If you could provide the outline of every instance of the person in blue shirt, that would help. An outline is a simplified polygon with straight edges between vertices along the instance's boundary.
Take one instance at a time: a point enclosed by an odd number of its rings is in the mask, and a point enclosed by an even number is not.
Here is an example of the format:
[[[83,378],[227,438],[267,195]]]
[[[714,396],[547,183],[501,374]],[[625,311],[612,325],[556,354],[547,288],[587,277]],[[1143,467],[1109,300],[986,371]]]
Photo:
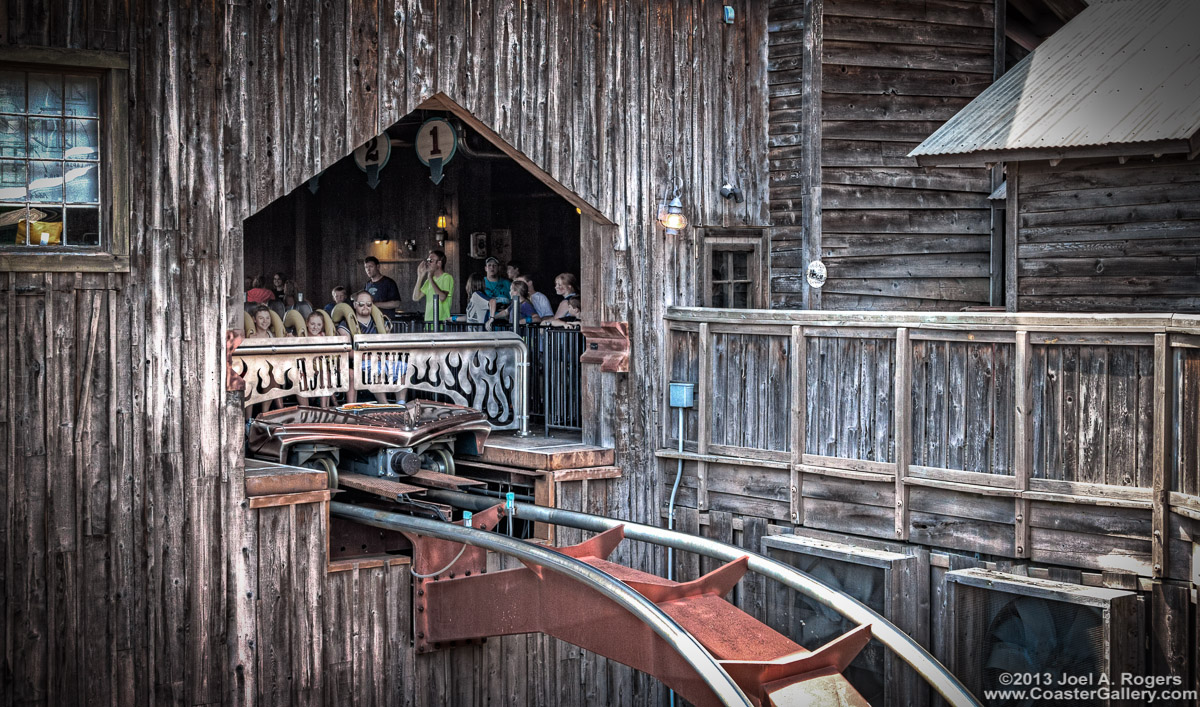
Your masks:
[[[496,305],[503,306],[509,304],[510,300],[511,281],[499,276],[500,264],[498,259],[490,256],[485,262],[485,271],[483,295],[490,301],[494,300]]]
[[[327,313],[331,315],[335,306],[348,300],[348,292],[346,287],[340,285],[333,288],[331,292],[332,301],[325,306],[324,309]]]
[[[369,281],[361,288],[369,293],[373,299],[375,304],[388,319],[394,317],[396,309],[401,306],[401,294],[395,281],[381,273],[379,260],[373,256],[368,256],[364,261],[364,269]]]

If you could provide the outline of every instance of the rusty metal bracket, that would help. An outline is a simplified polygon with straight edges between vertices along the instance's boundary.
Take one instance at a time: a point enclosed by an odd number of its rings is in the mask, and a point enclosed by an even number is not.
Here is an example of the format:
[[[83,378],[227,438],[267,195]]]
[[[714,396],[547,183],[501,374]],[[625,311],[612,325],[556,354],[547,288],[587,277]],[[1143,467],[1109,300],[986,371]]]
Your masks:
[[[226,336],[225,348],[226,354],[226,391],[230,392],[245,391],[245,381],[235,368],[233,353],[241,343],[243,339],[242,333],[235,330],[228,330]],[[242,365],[243,373],[246,368]]]
[[[630,342],[627,322],[605,322],[598,326],[582,326],[581,330],[586,340],[585,351],[580,359],[582,363],[599,364],[602,372],[629,373]]]

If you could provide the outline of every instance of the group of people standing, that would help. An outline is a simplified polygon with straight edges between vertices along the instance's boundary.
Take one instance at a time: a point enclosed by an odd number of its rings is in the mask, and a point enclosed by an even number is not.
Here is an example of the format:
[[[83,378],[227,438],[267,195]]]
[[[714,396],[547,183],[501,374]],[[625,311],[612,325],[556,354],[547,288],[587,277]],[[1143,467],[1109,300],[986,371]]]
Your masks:
[[[500,264],[497,258],[491,257],[486,260],[484,273],[475,273],[468,278],[465,288],[467,297],[466,320],[473,323],[483,323],[490,331],[497,321],[535,323],[553,326],[577,326],[581,311],[577,279],[572,273],[562,273],[555,278],[555,291],[562,300],[557,309],[552,307],[547,296],[537,290],[532,277],[522,272],[521,265],[514,261],[505,266],[507,278],[500,277]]]
[[[582,314],[576,275],[562,272],[554,279],[554,289],[561,301],[555,309],[546,294],[538,291],[531,276],[523,272],[519,262],[507,263],[505,277],[500,276],[501,262],[490,256],[484,263],[484,272],[470,275],[466,283],[465,322],[482,324],[490,331],[498,322],[504,327],[516,322],[563,327],[577,327]],[[371,255],[362,261],[367,280],[361,289],[351,294],[348,288],[339,285],[331,290],[331,301],[322,310],[331,316],[338,304],[348,303],[356,327],[345,316],[335,326],[338,335],[382,333],[380,323],[372,314],[373,307],[378,309],[384,322],[389,321],[401,306],[401,293],[395,281],[381,272],[379,259]],[[446,254],[440,250],[431,250],[418,266],[411,297],[414,302],[425,302],[425,322],[446,321],[458,318],[452,316],[454,277],[445,270]],[[274,273],[268,288],[266,276],[258,276],[248,283],[246,298],[248,304],[259,304],[251,312],[255,325],[251,338],[274,336],[270,304],[276,301],[291,309],[304,297],[297,294],[295,284],[282,273]],[[307,314],[304,331],[296,335],[319,336],[327,334],[330,323],[319,309]]]
[[[496,257],[488,257],[483,272],[470,275],[466,283],[466,322],[482,324],[490,331],[497,322],[508,327],[513,321],[563,327],[577,327],[582,312],[576,275],[562,272],[555,279],[555,292],[562,299],[555,309],[549,298],[537,290],[532,278],[523,272],[520,263],[511,262],[506,265],[506,277],[501,277],[501,264]],[[379,260],[372,255],[362,261],[367,282],[352,295],[344,285],[332,288],[330,301],[324,308],[308,311],[302,332],[299,316],[288,312],[287,316],[297,336],[314,336],[386,333],[389,321],[401,305],[401,294],[395,281],[381,272]],[[253,332],[247,332],[247,338],[266,338],[286,334],[282,319],[272,311],[272,307],[302,310],[296,305],[304,301],[294,285],[283,273],[275,273],[268,288],[266,276],[260,276],[247,283],[247,309],[253,321]],[[446,256],[442,250],[431,250],[419,265],[411,296],[414,302],[425,301],[425,322],[450,321],[455,278],[445,270]],[[339,304],[348,304],[350,312],[341,314],[336,323],[332,317]],[[311,399],[306,404],[327,405],[330,401]],[[353,387],[346,399],[352,403],[356,397]]]

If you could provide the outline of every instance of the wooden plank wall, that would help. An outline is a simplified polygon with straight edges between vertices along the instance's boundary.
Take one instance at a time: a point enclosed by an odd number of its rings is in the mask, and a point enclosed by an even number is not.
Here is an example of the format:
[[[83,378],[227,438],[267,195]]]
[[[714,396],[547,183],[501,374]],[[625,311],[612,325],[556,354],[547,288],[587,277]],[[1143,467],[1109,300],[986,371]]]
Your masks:
[[[1152,484],[1153,350],[1152,346],[1090,346],[1049,345],[1034,347],[1032,364],[1033,416],[1033,477],[1077,482],[1148,488]]]
[[[241,317],[244,221],[440,91],[459,103],[537,165],[609,217],[616,227],[583,226],[581,260],[595,319],[627,321],[635,342],[629,375],[597,375],[593,437],[615,443],[626,478],[605,501],[610,513],[654,523],[662,504],[655,457],[659,402],[642,391],[660,390],[663,306],[695,301],[692,279],[663,276],[687,268],[695,248],[685,239],[667,240],[653,224],[655,205],[676,177],[692,223],[730,226],[766,224],[765,6],[751,0],[733,0],[737,22],[721,23],[722,4],[707,0],[562,2],[400,0],[390,3],[198,3],[186,0],[103,3],[64,0],[47,4],[0,4],[0,42],[10,45],[127,52],[130,63],[129,126],[131,272],[113,277],[0,275],[0,321],[3,326],[0,479],[3,568],[3,704],[99,703],[189,705],[324,701],[327,682],[282,684],[269,670],[286,662],[307,671],[318,652],[284,642],[315,615],[280,623],[306,600],[312,568],[291,566],[292,550],[270,542],[311,519],[250,512],[243,506],[241,398],[224,394],[224,332],[231,317]],[[338,589],[372,599],[353,608],[372,622],[406,579],[395,571],[371,570]],[[643,678],[617,675],[606,689],[618,704],[661,702],[658,690]],[[529,702],[553,704],[559,691],[600,688],[549,672]],[[371,685],[392,685],[378,654],[357,652]],[[632,548],[627,559],[651,571],[663,561],[645,548]],[[731,178],[746,192],[743,204],[719,198],[716,190]],[[592,664],[570,652],[581,676],[596,674]],[[428,680],[451,680],[444,666],[428,671]],[[455,676],[455,689],[474,690],[481,684]],[[398,635],[385,625],[371,645]],[[526,665],[515,656],[507,670],[522,673]]]
[[[895,338],[814,336],[808,340],[806,365],[807,419],[805,453],[824,456],[885,462],[895,460],[895,440],[893,419],[895,347]]]
[[[718,333],[713,336],[708,371],[720,382],[715,385],[710,407],[711,422],[709,428],[711,445],[782,452],[788,451],[790,388],[787,379],[780,377],[778,372],[786,369],[790,354],[790,342],[787,336],[758,336]]]
[[[1013,345],[1004,343],[976,343],[965,341],[920,340],[912,344],[912,464],[976,472],[1011,475],[1014,442],[1013,417],[1014,395]]]
[[[800,120],[805,68],[796,60],[807,37],[799,2],[771,9],[770,132],[773,230],[772,239],[772,306],[802,309],[806,252],[819,256],[827,266],[829,279],[820,293],[821,309],[954,309],[988,303],[990,213],[986,197],[990,189],[986,168],[919,168],[907,153],[993,81],[994,3],[960,0],[936,3],[826,0],[810,4],[820,9],[819,57],[819,143],[804,153],[805,138],[817,128]],[[798,228],[806,194],[820,211],[819,224]],[[817,161],[819,173],[806,166],[805,161]],[[817,243],[804,243],[806,229]],[[819,189],[813,191],[810,182],[820,179]]]
[[[1020,162],[1018,175],[1017,306],[1021,311],[1130,311],[1195,312],[1200,310],[1200,164],[1179,154],[1153,158],[1134,158],[1122,165],[1116,158],[1065,161],[1053,167],[1048,162]]]
[[[820,315],[672,309],[669,369],[673,377],[694,375],[697,382],[696,446],[685,449],[680,503],[699,509],[867,537],[899,539],[932,547],[1090,569],[1187,579],[1191,553],[1185,543],[1170,556],[1170,565],[1155,569],[1151,538],[1170,532],[1165,493],[1176,492],[1181,514],[1200,514],[1196,491],[1196,342],[1189,329],[1166,334],[1126,333],[1122,328],[1164,326],[1173,319],[1094,321],[1092,334],[1084,318],[1009,323],[991,316],[969,325],[950,315],[899,318],[895,329],[881,326],[891,315],[863,314],[822,320]],[[753,395],[758,400],[785,385],[793,394],[793,416],[781,447],[771,438],[739,437],[740,446],[728,444],[729,415]],[[780,352],[771,383],[750,391],[754,368],[727,351],[762,351],[788,334],[793,344]],[[672,483],[677,452],[671,449],[662,484]],[[1063,333],[1068,324],[1082,329]]]
[[[0,431],[4,453],[0,455],[0,537],[4,538],[0,625],[8,640],[0,696],[4,703],[63,704],[81,701],[105,702],[132,697],[135,677],[132,653],[148,627],[134,588],[146,580],[144,523],[125,512],[134,490],[130,443],[130,363],[120,348],[120,325],[129,320],[124,277],[99,274],[5,274],[0,277],[0,324],[8,345],[0,356]]]

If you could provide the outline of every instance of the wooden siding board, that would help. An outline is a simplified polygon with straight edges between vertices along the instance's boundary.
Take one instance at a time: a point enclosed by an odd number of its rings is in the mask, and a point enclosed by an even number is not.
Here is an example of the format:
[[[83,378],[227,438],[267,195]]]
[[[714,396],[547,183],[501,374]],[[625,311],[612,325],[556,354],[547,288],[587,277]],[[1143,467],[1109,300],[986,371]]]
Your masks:
[[[15,373],[9,365],[10,347],[4,345],[0,350],[0,439],[3,443],[3,449],[0,453],[0,526],[6,539],[15,536],[11,524],[14,514],[15,492],[17,465],[15,432],[17,426],[14,422]],[[15,608],[9,597],[10,588],[14,583],[14,575],[11,563],[13,548],[11,542],[2,542],[0,546],[0,593],[4,603],[0,610],[0,635],[4,636],[5,651],[9,650],[8,636],[11,623],[11,611]],[[5,341],[15,341],[16,298],[14,273],[0,274],[0,329]],[[0,697],[6,704],[12,701],[11,684],[9,680],[0,692]]]
[[[256,644],[259,648],[257,669],[260,679],[259,703],[269,705],[288,705],[294,703],[292,666],[293,640],[289,606],[293,590],[291,564],[287,539],[293,536],[293,506],[259,509],[258,516],[260,542],[258,548],[258,588],[259,620]]]
[[[1017,255],[1021,277],[1019,302],[1023,308],[1054,310],[1070,307],[1083,311],[1137,307],[1130,298],[1141,295],[1143,307],[1163,306],[1167,311],[1195,311],[1195,272],[1196,224],[1200,217],[1200,168],[1180,157],[1173,156],[1153,161],[1135,160],[1123,165],[1109,161],[1070,161],[1056,167],[1029,164],[1029,181],[1020,185],[1019,224]]]
[[[890,261],[885,269],[853,249],[856,235],[874,233],[919,233],[932,239],[939,233],[986,233],[989,227],[985,196],[990,191],[985,170],[954,173],[936,170],[908,176],[898,169],[916,167],[906,154],[945,119],[992,81],[993,9],[985,4],[905,4],[883,8],[846,0],[832,0],[822,11],[821,115],[819,156],[820,174],[821,234],[845,233],[846,254],[824,252],[831,279],[821,293],[825,308],[864,306],[917,309],[987,300],[988,244],[981,239],[970,249],[958,249],[958,268],[950,276],[972,280],[931,282],[947,268],[927,257],[928,273],[913,256],[928,251],[919,236],[893,243],[879,257]],[[818,132],[804,124],[803,99],[806,71],[802,52],[792,50],[813,34],[793,12],[769,24],[769,133],[772,218],[781,225],[799,205],[811,209],[804,173],[805,136]],[[772,248],[773,302],[786,306],[798,306],[804,282],[787,271],[785,251],[776,243]],[[897,275],[894,264],[900,258],[917,269]],[[804,255],[792,267],[803,268],[815,255]]]
[[[43,699],[52,668],[48,663],[49,618],[47,609],[49,561],[46,515],[47,488],[45,367],[43,361],[47,348],[46,306],[44,294],[14,295],[10,294],[9,301],[14,307],[11,327],[15,336],[11,361],[17,364],[11,374],[13,397],[12,417],[23,421],[21,433],[14,436],[9,492],[12,502],[8,519],[9,555],[6,612],[9,635],[8,654],[20,658],[26,668],[14,675],[10,694],[13,701],[34,703]],[[27,284],[32,275],[20,275],[10,281],[11,292]]]
[[[1139,347],[1137,361],[1138,382],[1137,389],[1138,411],[1135,424],[1136,430],[1136,486],[1143,488],[1151,488],[1153,481],[1153,437],[1154,353],[1152,347]]]

